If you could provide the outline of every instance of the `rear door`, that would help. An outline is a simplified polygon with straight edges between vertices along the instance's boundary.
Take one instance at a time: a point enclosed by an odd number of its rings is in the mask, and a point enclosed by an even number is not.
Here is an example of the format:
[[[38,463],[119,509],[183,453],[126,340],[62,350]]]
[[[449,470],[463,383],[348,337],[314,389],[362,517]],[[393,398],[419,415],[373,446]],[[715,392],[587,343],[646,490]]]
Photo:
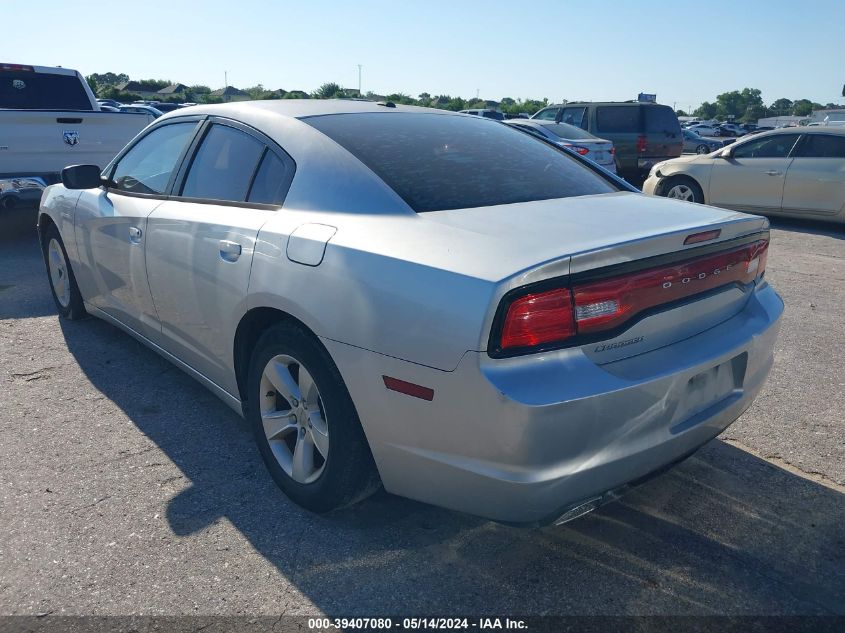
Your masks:
[[[170,185],[199,124],[197,118],[163,125],[152,130],[127,149],[107,172],[113,184],[109,187],[82,191],[75,214],[75,231],[80,266],[76,276],[83,295],[92,304],[146,337],[155,339],[159,328],[147,282],[144,244],[147,230],[147,216],[165,200]]]
[[[751,140],[735,146],[729,157],[721,158],[714,158],[708,195],[704,196],[708,203],[732,209],[756,212],[779,212],[781,208],[786,173],[793,159],[791,153],[800,135],[796,134],[777,134]]]
[[[620,104],[599,106],[595,107],[595,118],[594,129],[589,130],[598,137],[612,141],[621,170],[631,172],[637,169],[639,155],[637,147],[637,140],[642,129],[641,114],[641,107],[635,104],[629,105]]]
[[[683,140],[680,125],[674,112],[668,106],[658,105],[642,106],[644,125],[644,129],[646,136],[646,149],[645,156],[656,157],[675,157],[680,156],[683,150]]]
[[[293,161],[265,137],[245,126],[229,121],[212,119],[203,131],[192,160],[186,162],[170,199],[156,208],[148,219],[146,249],[148,278],[153,301],[161,322],[160,345],[234,396],[237,392],[232,373],[233,336],[237,322],[244,312],[253,252],[259,230],[280,207],[293,175]]]
[[[794,158],[787,171],[783,197],[782,209],[785,213],[804,214],[810,213],[835,214],[845,208],[845,135],[825,134],[806,134],[796,148]]]

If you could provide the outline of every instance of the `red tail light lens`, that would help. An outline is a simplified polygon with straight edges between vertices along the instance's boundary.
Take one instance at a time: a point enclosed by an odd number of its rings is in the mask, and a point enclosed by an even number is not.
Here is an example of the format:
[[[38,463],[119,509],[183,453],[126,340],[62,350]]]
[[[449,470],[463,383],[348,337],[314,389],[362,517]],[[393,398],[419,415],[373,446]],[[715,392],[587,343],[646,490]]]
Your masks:
[[[580,155],[585,155],[589,153],[589,149],[585,147],[569,144],[564,144],[564,146]]]
[[[551,291],[526,295],[512,302],[508,309],[502,329],[500,348],[504,349],[536,346],[564,340],[576,334],[571,297],[569,289],[556,289]]]
[[[609,151],[609,153],[613,156],[615,156],[616,151],[615,147],[611,147]]]
[[[762,240],[741,247],[676,264],[648,269],[630,274],[572,287],[578,333],[590,333],[617,327],[639,312],[728,284],[737,282],[750,283],[761,273],[759,264],[763,263],[768,242]]]
[[[648,148],[647,139],[645,135],[640,135],[637,139],[637,152],[641,154],[646,152]]]
[[[592,335],[617,328],[641,312],[722,286],[737,283],[748,284],[764,274],[769,240],[758,240],[735,248],[673,264],[659,266],[624,274],[593,282],[524,295],[512,301],[507,307],[497,347],[499,351],[540,347],[565,341],[577,335]]]

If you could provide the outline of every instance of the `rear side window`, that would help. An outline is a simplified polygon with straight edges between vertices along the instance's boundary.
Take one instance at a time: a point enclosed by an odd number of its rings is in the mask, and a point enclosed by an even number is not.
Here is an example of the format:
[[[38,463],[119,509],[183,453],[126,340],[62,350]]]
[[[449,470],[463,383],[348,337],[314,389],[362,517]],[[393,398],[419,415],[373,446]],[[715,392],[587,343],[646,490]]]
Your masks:
[[[560,122],[568,125],[575,126],[586,130],[588,126],[586,114],[587,112],[587,107],[568,107],[563,109]]]
[[[375,173],[417,212],[422,212],[506,204],[611,192],[619,190],[608,181],[564,152],[504,125],[478,118],[403,112],[386,112],[318,116],[303,119],[344,147]]]
[[[596,137],[577,126],[562,123],[558,124],[552,124],[544,125],[544,128],[558,138],[573,140],[584,139],[594,139]]]
[[[265,147],[263,143],[242,131],[222,125],[213,125],[203,140],[190,166],[182,191],[184,197],[240,202],[245,202],[252,178]]]
[[[93,111],[90,99],[77,75],[66,75],[34,72],[34,71],[0,71],[0,108],[55,110],[76,110]]]
[[[156,194],[165,194],[172,173],[186,146],[192,137],[197,126],[197,122],[185,122],[166,125],[153,130],[136,143],[118,162],[112,175],[114,183],[113,189],[131,193]]]
[[[798,153],[798,157],[813,158],[845,158],[845,136],[839,136],[820,134],[808,134]]]
[[[732,158],[786,158],[800,136],[797,134],[779,134],[755,140],[745,143],[736,147],[732,154]]]
[[[677,134],[681,128],[676,115],[671,108],[664,106],[644,106],[645,132],[664,132]]]
[[[262,160],[247,198],[247,202],[270,204],[282,204],[286,194],[293,175],[293,165],[280,159],[277,155],[272,152],[268,151]]]
[[[640,106],[599,106],[596,113],[598,133],[626,133],[624,132],[637,133],[640,131]]]

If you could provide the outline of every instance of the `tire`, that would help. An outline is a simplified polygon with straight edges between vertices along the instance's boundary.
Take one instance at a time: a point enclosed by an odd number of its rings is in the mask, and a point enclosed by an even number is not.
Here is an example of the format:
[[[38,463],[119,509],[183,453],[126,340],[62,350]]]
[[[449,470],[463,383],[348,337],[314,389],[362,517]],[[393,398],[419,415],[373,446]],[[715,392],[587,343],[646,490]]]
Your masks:
[[[690,178],[682,176],[670,177],[661,187],[660,194],[665,197],[691,202],[704,204],[704,197],[701,188],[695,181]]]
[[[272,326],[258,339],[251,358],[247,382],[246,416],[265,464],[275,482],[290,499],[306,509],[320,513],[353,504],[365,498],[378,489],[380,482],[370,450],[353,403],[339,371],[326,350],[314,336],[299,325],[283,323]]]
[[[67,253],[57,227],[53,224],[49,223],[43,236],[42,248],[49,284],[54,301],[60,316],[69,320],[78,320],[84,318],[87,314]]]
[[[0,199],[0,208],[6,210],[10,210],[14,209],[19,206],[20,201],[17,196],[10,194]]]
[[[704,144],[701,144],[696,147],[696,154],[706,154],[710,153],[710,150],[708,145]]]

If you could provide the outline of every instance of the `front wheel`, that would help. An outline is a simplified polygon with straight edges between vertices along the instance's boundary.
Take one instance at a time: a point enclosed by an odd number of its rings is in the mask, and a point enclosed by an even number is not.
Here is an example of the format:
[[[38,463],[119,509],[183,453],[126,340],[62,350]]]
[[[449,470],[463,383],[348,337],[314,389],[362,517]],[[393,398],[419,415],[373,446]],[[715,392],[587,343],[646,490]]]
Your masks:
[[[662,188],[662,193],[665,197],[689,202],[704,203],[703,193],[699,185],[690,178],[682,177],[676,177],[668,180]]]
[[[42,247],[52,295],[60,316],[70,320],[82,319],[86,314],[83,301],[61,237],[58,230],[54,224],[50,223],[44,234]]]
[[[316,512],[326,512],[361,500],[377,489],[380,481],[354,405],[337,368],[325,349],[315,337],[296,324],[279,324],[268,329],[260,338],[252,355],[248,379],[247,416],[264,462],[275,482],[297,504]]]
[[[696,153],[699,154],[706,154],[710,153],[710,151],[709,147],[705,144],[701,144],[696,147]]]

